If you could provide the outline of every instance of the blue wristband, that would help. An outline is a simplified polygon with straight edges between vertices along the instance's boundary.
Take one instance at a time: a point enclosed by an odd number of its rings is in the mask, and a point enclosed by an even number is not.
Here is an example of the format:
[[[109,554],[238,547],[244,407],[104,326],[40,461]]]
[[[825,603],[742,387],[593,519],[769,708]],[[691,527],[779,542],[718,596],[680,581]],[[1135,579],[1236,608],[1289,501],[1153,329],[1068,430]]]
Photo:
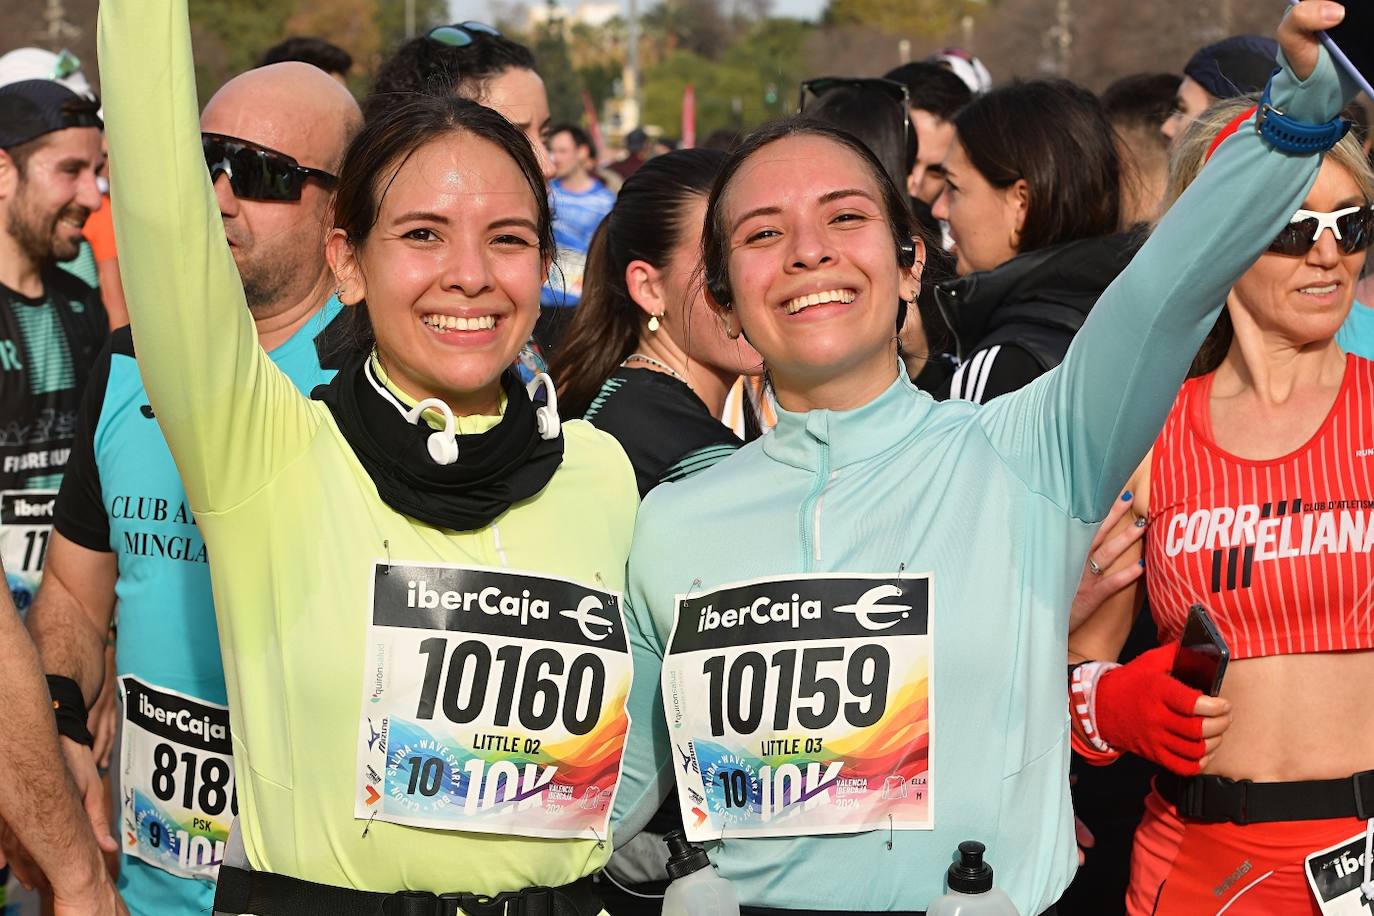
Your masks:
[[[1272,106],[1270,99],[1270,85],[1266,85],[1256,116],[1256,131],[1277,150],[1290,153],[1307,154],[1329,150],[1339,142],[1350,129],[1351,123],[1339,117],[1320,125],[1307,124],[1290,118],[1280,110]]]

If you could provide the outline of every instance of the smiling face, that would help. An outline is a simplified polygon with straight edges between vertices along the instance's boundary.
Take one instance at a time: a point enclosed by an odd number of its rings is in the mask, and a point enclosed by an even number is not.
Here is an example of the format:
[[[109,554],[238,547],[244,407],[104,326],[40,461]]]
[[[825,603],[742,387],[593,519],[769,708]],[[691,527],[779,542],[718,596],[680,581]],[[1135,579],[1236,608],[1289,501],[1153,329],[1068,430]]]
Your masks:
[[[1343,254],[1331,230],[1323,230],[1316,244],[1303,256],[1288,256],[1266,252],[1236,283],[1229,305],[1237,325],[1252,324],[1267,335],[1294,347],[1329,340],[1347,318],[1367,252]],[[1367,203],[1356,181],[1345,168],[1329,160],[1322,165],[1318,178],[1301,209],[1327,213]]]
[[[546,267],[539,249],[539,210],[526,177],[514,160],[496,144],[471,134],[453,132],[422,145],[398,167],[384,169],[376,186],[385,189],[374,228],[355,251],[341,229],[331,233],[328,253],[347,303],[367,302],[381,360],[393,381],[414,398],[436,397],[446,401],[458,414],[495,413],[501,376],[531,333],[538,314],[539,289]]]
[[[101,206],[102,198],[96,182],[96,173],[103,163],[101,132],[92,126],[55,131],[33,142],[34,151],[25,157],[22,170],[7,154],[0,172],[0,204],[3,208],[4,228],[18,252],[37,267],[71,259],[80,251],[83,227],[89,215]]]
[[[788,410],[847,409],[865,404],[883,391],[897,375],[895,329],[898,299],[913,299],[919,276],[898,266],[891,227],[876,176],[859,155],[831,138],[803,134],[778,140],[757,150],[736,171],[722,200],[733,304],[726,316],[764,358],[782,406]],[[917,263],[924,263],[924,250],[918,244]]]

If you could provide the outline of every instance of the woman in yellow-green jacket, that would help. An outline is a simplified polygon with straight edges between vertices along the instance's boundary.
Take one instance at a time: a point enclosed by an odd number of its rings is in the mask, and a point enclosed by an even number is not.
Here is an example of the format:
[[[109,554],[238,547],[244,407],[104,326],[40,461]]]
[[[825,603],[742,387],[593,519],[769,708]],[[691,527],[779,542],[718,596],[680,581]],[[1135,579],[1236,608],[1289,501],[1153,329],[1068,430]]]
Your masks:
[[[631,673],[618,597],[638,499],[632,469],[612,438],[579,421],[560,424],[551,383],[543,376],[526,390],[508,370],[538,316],[539,287],[553,252],[549,210],[535,153],[519,131],[490,110],[455,98],[417,97],[399,102],[363,128],[340,171],[328,257],[366,345],[333,383],[304,398],[260,349],[217,210],[212,181],[261,182],[260,193],[291,195],[334,177],[246,144],[208,169],[200,133],[185,0],[106,0],[101,11],[101,55],[111,157],[118,165],[117,227],[133,329],[149,399],[170,445],[209,551],[231,714],[239,819],[221,871],[217,913],[425,912],[425,898],[448,893],[469,914],[494,895],[519,895],[532,911],[581,916],[600,910],[587,877],[606,860],[608,817],[628,725],[624,702]]]

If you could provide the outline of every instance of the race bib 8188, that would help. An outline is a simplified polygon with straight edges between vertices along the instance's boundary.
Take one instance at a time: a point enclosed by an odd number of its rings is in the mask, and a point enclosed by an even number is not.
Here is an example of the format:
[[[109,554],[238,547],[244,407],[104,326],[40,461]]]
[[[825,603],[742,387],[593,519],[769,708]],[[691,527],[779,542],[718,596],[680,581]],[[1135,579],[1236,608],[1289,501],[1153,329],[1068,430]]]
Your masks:
[[[631,679],[631,663],[618,594],[535,573],[483,568],[377,562],[374,567],[358,751],[356,817],[431,828],[544,837],[605,838],[629,720],[625,706]]]
[[[221,863],[230,827],[237,813],[228,707],[146,683],[126,674],[118,679],[124,708],[119,784],[122,792],[123,852],[177,876],[214,881]]]
[[[676,620],[661,673],[665,711],[676,755],[679,798],[689,839],[706,840],[729,836],[792,836],[882,829],[930,829],[932,825],[930,756],[932,578],[839,574],[763,579],[729,585],[706,594],[677,596]]]

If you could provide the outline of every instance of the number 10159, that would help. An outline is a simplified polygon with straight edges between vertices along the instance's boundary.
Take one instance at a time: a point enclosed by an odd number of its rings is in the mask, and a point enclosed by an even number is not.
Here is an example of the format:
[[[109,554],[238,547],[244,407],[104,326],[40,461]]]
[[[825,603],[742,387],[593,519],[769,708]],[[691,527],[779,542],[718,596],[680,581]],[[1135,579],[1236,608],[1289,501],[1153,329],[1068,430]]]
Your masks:
[[[740,735],[756,735],[764,723],[766,695],[773,695],[771,730],[778,733],[792,728],[793,716],[801,729],[820,730],[832,725],[843,711],[845,721],[853,728],[866,728],[880,721],[886,709],[889,684],[890,660],[887,650],[877,644],[860,645],[847,655],[841,646],[817,646],[799,650],[795,648],[780,649],[768,657],[757,651],[742,651],[729,665],[724,655],[708,657],[702,667],[707,679],[711,735],[716,738],[725,734],[727,721],[731,732]]]

